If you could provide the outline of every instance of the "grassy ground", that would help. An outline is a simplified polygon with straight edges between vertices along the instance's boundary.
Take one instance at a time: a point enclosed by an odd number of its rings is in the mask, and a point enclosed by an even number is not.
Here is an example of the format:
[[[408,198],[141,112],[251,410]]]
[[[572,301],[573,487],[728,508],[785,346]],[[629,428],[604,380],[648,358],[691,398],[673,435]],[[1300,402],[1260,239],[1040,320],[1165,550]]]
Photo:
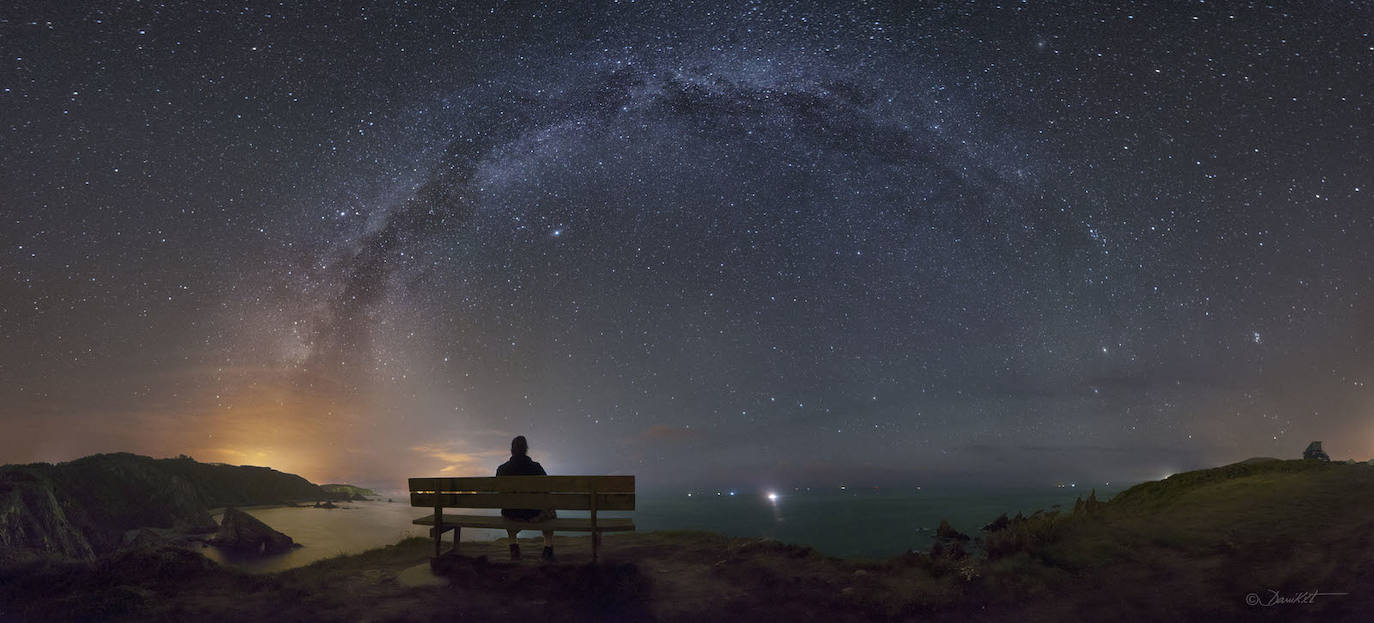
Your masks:
[[[536,556],[509,562],[504,542],[463,544],[462,556],[445,556],[437,566],[446,586],[411,586],[406,576],[428,575],[431,542],[414,538],[379,550],[327,560],[279,574],[258,577],[220,568],[193,553],[174,549],[141,550],[91,564],[37,563],[0,572],[0,620],[73,620],[436,621],[440,620],[695,621],[764,620],[811,621],[935,620],[1096,621],[1359,620],[1374,609],[1374,466],[1275,461],[1191,472],[1126,491],[1110,502],[1063,513],[1044,513],[1016,520],[961,544],[969,556],[912,554],[885,561],[852,561],[824,557],[804,547],[697,532],[667,532],[606,536],[600,564],[590,565],[590,540],[579,537],[557,538],[558,563],[544,564]],[[1263,603],[1272,600],[1271,589],[1283,598],[1309,591],[1350,593],[1308,597],[1309,603],[1247,605],[1248,593]],[[539,542],[530,539],[524,550],[537,555]]]
[[[1050,620],[1060,617],[1084,620],[1134,619],[1139,620],[1363,620],[1362,614],[1374,610],[1374,467],[1304,461],[1271,461],[1234,465],[1182,474],[1127,490],[1095,512],[1060,518],[1057,534],[1015,557],[992,562],[991,576],[1022,584],[1000,613],[1016,610],[1033,619]],[[1306,604],[1250,605],[1247,596],[1266,604],[1274,595],[1295,596],[1308,591],[1350,593],[1346,595],[1315,596]],[[1040,599],[1024,599],[1027,588],[1045,596]]]

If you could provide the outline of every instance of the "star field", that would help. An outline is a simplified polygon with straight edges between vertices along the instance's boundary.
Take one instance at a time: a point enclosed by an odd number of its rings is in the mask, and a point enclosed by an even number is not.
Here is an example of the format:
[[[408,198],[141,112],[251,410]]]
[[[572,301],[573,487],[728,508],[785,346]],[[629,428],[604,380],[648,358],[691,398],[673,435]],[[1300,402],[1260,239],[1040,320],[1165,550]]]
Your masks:
[[[485,475],[499,462],[510,435],[524,434],[551,473],[638,473],[648,484],[1128,480],[1258,456],[1294,456],[1317,438],[1338,458],[1374,456],[1369,394],[1374,230],[1374,111],[1374,12],[1367,3],[1308,5],[1131,4],[681,3],[474,4],[443,8],[400,2],[306,6],[116,3],[93,7],[22,3],[0,11],[0,188],[0,425],[3,462],[52,461],[113,449],[274,466],[321,481],[381,482],[423,472]]]

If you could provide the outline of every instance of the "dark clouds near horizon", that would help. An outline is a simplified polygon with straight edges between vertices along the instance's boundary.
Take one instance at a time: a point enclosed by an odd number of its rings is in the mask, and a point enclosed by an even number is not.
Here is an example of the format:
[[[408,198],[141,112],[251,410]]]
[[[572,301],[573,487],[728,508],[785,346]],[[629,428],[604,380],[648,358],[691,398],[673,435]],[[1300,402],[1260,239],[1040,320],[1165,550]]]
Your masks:
[[[287,465],[319,479],[388,479],[419,470],[486,471],[511,434],[524,433],[554,471],[639,473],[648,482],[730,482],[1133,479],[1257,455],[1295,456],[1313,438],[1338,457],[1374,455],[1369,399],[1374,162],[1370,158],[1371,7],[1357,3],[1287,11],[1271,7],[726,3],[418,8],[399,3],[351,7],[51,6],[37,3],[4,11],[5,210],[0,415],[12,441],[0,449],[8,463],[119,449]]]

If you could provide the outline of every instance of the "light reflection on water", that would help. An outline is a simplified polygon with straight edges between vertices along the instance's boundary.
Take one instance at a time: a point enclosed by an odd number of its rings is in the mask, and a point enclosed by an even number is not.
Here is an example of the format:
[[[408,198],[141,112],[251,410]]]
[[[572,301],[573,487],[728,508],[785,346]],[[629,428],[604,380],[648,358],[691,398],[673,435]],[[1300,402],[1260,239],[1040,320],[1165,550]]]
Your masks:
[[[777,490],[777,500],[769,500],[768,491],[717,496],[712,492],[666,496],[641,495],[634,517],[639,530],[702,529],[742,537],[766,537],[788,543],[808,545],[827,555],[855,558],[890,558],[911,549],[928,550],[936,527],[942,519],[948,519],[954,528],[972,536],[1001,514],[1031,513],[1038,509],[1071,511],[1076,497],[1088,495],[1088,490],[1047,487],[1031,489],[966,489],[935,491],[852,489],[844,490]],[[1097,488],[1097,498],[1103,502],[1122,487]]]
[[[971,535],[1002,513],[1031,512],[1058,504],[1066,511],[1071,510],[1075,497],[1088,494],[1086,490],[1049,488],[1043,489],[922,491],[853,489],[842,491],[779,490],[774,501],[764,492],[740,492],[735,496],[697,495],[689,497],[684,493],[640,493],[636,512],[602,513],[605,517],[632,517],[639,531],[672,530],[703,530],[741,537],[764,537],[813,547],[825,554],[844,557],[887,558],[912,549],[928,549],[933,531],[941,519],[948,519],[955,528]],[[406,496],[398,495],[395,502],[350,502],[337,509],[282,507],[247,510],[250,514],[304,546],[285,554],[263,558],[236,558],[214,547],[201,550],[211,559],[252,572],[273,572],[301,566],[321,559],[383,547],[410,536],[427,536],[427,527],[411,525],[413,519],[427,514],[427,509],[410,507]],[[465,529],[462,541],[483,541],[504,537],[504,531]],[[1121,488],[1098,489],[1098,499],[1104,501]],[[497,514],[493,510],[461,510],[465,514]],[[585,512],[559,512],[562,517],[587,516]]]
[[[424,509],[410,507],[406,498],[400,498],[392,504],[384,501],[340,503],[340,509],[319,509],[307,506],[298,507],[248,508],[246,512],[278,531],[291,537],[302,546],[284,554],[266,557],[252,556],[237,556],[215,547],[207,547],[200,551],[217,562],[253,572],[274,572],[301,566],[326,558],[365,551],[389,545],[411,536],[428,536],[427,527],[410,524],[414,518],[424,515]]]

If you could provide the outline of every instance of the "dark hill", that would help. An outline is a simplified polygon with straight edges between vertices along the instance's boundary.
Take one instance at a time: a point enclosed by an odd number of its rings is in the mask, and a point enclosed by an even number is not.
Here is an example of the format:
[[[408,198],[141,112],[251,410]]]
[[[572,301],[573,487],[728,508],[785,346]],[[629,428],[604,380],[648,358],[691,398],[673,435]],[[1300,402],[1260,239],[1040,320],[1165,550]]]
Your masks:
[[[188,458],[158,459],[126,453],[95,455],[56,465],[43,463],[0,467],[0,561],[34,554],[87,559],[117,548],[125,531],[144,527],[199,531],[215,529],[208,510],[217,507],[283,503],[291,501],[328,499],[339,497],[298,476],[260,467],[200,463]]]

